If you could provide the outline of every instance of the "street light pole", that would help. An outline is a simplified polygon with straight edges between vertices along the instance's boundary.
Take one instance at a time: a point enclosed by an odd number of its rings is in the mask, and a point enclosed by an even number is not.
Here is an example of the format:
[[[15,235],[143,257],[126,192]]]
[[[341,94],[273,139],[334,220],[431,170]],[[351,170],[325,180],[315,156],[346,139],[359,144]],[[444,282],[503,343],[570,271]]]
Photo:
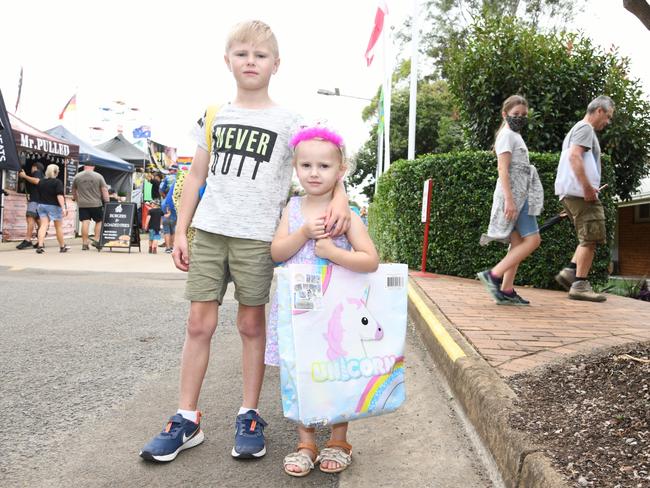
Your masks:
[[[339,88],[335,88],[334,91],[325,89],[318,89],[317,92],[318,94],[328,96],[339,96],[349,98],[359,99],[368,101],[372,101],[372,99],[357,96],[341,94]]]

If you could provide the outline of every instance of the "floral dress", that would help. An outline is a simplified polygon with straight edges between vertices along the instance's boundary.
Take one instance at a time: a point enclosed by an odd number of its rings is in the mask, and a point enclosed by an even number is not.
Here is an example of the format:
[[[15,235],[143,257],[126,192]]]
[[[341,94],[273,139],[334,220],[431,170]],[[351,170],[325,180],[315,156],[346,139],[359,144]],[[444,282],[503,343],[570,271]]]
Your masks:
[[[265,356],[265,362],[267,365],[280,366],[277,329],[278,321],[278,302],[277,295],[274,295],[271,302],[271,306],[267,328],[267,332]],[[330,264],[329,260],[318,257],[315,253],[315,241],[310,238],[298,252],[282,264],[284,266],[291,264]],[[304,219],[301,208],[302,201],[302,197],[292,197],[289,202],[288,207],[288,213],[289,233],[295,233],[304,223]],[[333,239],[334,244],[339,247],[350,251],[351,246],[344,234],[343,235]]]

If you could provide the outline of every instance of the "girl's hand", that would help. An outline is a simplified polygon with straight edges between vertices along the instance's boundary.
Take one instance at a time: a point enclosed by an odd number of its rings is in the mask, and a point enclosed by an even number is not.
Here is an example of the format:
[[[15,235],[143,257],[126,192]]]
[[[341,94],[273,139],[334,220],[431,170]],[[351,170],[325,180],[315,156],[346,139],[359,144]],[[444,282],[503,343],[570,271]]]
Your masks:
[[[515,220],[517,216],[517,210],[513,199],[506,199],[505,202],[504,209],[504,213],[507,220]]]
[[[308,239],[321,239],[329,236],[329,234],[325,232],[325,216],[312,220],[308,220],[303,224],[302,228],[303,232]]]
[[[332,239],[328,237],[316,240],[315,245],[315,252],[316,256],[326,259],[330,259],[333,253],[337,248]]]

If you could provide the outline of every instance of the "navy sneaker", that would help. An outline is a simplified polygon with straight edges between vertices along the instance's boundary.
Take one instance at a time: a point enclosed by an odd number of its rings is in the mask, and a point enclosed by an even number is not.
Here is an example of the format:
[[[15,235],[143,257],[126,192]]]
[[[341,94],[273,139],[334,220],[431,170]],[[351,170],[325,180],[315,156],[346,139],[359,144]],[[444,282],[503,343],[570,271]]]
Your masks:
[[[516,291],[513,291],[512,294],[508,294],[501,292],[501,297],[503,298],[503,302],[497,302],[497,304],[504,305],[508,305],[525,306],[530,305],[530,301],[525,299],[516,293]]]
[[[168,462],[174,460],[180,451],[194,447],[203,442],[204,438],[204,434],[200,428],[200,416],[198,424],[186,419],[179,414],[175,414],[169,420],[163,431],[148,442],[139,453],[142,458],[149,461]]]
[[[263,431],[267,424],[254,410],[249,410],[248,412],[238,415],[236,419],[235,445],[232,450],[231,455],[237,458],[260,458],[266,454],[265,440]]]
[[[500,290],[501,283],[493,278],[489,270],[485,270],[477,273],[477,277],[483,284],[487,290],[497,303],[504,302],[504,297]]]

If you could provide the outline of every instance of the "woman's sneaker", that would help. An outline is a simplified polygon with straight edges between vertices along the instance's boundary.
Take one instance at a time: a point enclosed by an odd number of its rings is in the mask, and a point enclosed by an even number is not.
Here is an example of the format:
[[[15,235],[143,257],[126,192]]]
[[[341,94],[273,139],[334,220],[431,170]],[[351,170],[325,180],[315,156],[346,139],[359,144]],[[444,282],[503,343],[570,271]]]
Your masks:
[[[530,305],[530,301],[525,299],[516,293],[516,291],[513,291],[512,294],[509,294],[501,292],[502,301],[497,303],[501,305],[508,305],[525,306]]]
[[[28,248],[33,248],[33,244],[30,241],[24,240],[16,246],[16,249],[20,250]]]
[[[36,253],[37,253],[41,254],[45,252],[45,251],[44,247],[37,247],[36,249]]]
[[[60,248],[60,253],[64,253],[69,251],[71,249],[67,246],[65,245],[61,247]]]
[[[180,451],[194,447],[203,442],[204,438],[204,434],[200,428],[200,416],[199,423],[195,423],[183,417],[179,414],[175,414],[169,420],[162,432],[149,441],[138,454],[145,460],[161,462],[168,462],[174,460]]]
[[[232,450],[231,455],[237,458],[260,458],[266,454],[264,428],[268,424],[253,410],[249,410],[248,412],[238,415],[236,421],[235,445]]]
[[[501,304],[504,300],[503,295],[500,290],[501,285],[500,281],[493,278],[489,270],[485,270],[477,273],[477,277],[483,284],[487,290],[494,299],[497,304]]]

